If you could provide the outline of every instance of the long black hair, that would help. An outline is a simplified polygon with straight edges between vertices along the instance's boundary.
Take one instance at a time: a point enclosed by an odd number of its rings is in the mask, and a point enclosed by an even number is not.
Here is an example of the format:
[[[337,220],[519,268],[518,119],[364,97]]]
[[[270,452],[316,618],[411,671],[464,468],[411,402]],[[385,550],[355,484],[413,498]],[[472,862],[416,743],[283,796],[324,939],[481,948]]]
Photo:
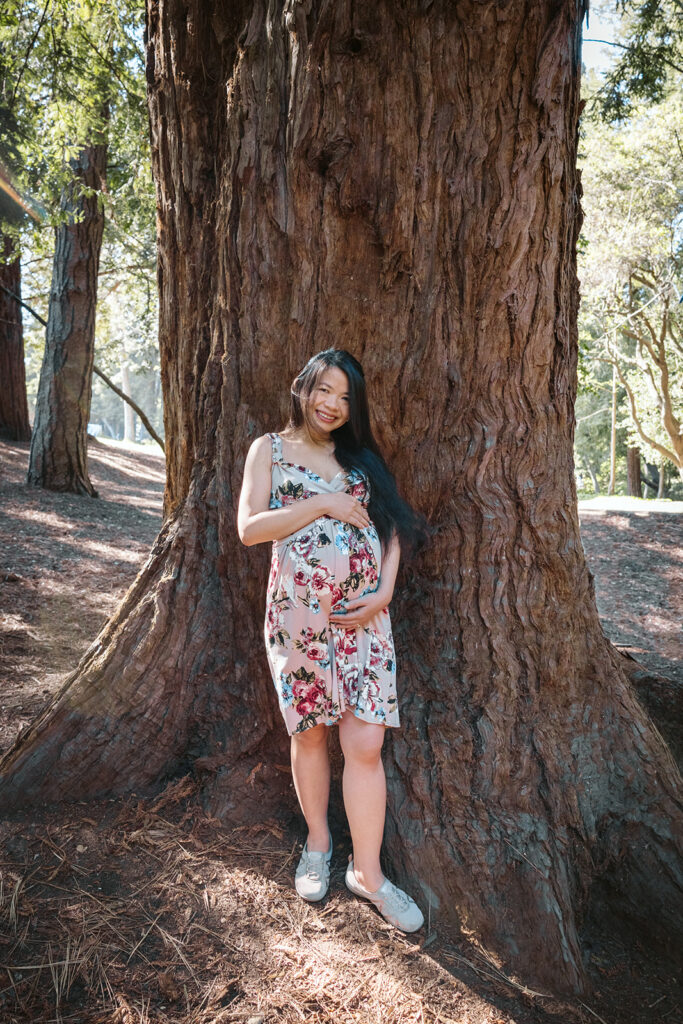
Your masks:
[[[345,350],[329,348],[314,355],[295,378],[291,388],[289,427],[295,429],[309,425],[304,406],[327,369],[336,368],[344,372],[348,380],[348,396],[349,418],[345,424],[331,433],[335,446],[335,458],[345,471],[358,470],[364,474],[369,484],[369,502],[368,513],[376,528],[383,550],[396,532],[404,554],[415,553],[426,542],[428,531],[426,521],[399,494],[395,480],[378,447],[371,428],[365,378],[361,365],[355,357]]]

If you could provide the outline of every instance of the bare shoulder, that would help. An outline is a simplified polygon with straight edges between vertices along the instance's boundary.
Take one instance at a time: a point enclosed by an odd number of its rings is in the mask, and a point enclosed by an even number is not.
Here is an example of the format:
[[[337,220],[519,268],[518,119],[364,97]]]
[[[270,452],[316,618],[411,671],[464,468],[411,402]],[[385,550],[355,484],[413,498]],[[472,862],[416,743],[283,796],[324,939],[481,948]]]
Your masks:
[[[255,439],[250,446],[247,456],[247,460],[253,464],[270,464],[272,453],[272,444],[270,434],[265,434]]]
[[[254,439],[249,448],[249,454],[253,456],[261,456],[265,451],[269,455],[272,449],[272,442],[270,439],[270,434],[261,434],[261,436]]]

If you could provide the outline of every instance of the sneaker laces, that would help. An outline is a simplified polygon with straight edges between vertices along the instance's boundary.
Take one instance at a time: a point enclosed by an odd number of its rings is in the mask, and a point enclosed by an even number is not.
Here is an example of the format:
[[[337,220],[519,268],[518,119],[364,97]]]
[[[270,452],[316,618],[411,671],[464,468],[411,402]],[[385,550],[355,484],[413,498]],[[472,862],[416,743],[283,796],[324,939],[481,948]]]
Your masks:
[[[322,871],[324,864],[325,852],[312,851],[307,854],[307,865],[306,876],[314,881],[320,881],[322,876]]]
[[[389,890],[387,894],[391,902],[398,903],[403,908],[407,908],[412,901],[410,897],[393,883],[389,882]]]

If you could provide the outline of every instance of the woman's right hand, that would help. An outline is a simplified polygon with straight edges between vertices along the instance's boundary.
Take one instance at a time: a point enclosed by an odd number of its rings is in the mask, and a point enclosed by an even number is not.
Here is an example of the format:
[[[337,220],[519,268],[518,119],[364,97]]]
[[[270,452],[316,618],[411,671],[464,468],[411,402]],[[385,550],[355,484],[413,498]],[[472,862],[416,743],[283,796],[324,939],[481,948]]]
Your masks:
[[[370,524],[370,519],[365,508],[359,500],[347,492],[337,492],[326,495],[326,512],[332,518],[363,529]]]
[[[247,456],[239,502],[237,519],[238,533],[242,543],[248,546],[269,541],[277,541],[287,538],[324,515],[363,529],[369,525],[370,519],[362,504],[352,495],[345,492],[318,493],[274,509],[269,508],[272,482],[272,449],[270,436],[264,435],[252,443]]]

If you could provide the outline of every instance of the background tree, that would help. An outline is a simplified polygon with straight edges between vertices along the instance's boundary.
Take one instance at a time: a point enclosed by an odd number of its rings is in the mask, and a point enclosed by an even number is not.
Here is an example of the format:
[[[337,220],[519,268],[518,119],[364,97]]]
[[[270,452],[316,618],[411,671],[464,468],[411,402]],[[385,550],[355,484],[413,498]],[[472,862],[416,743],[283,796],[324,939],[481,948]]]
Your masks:
[[[111,99],[109,81],[114,47],[112,25],[103,19],[103,11],[86,2],[72,27],[66,5],[53,6],[50,13],[60,29],[59,37],[68,42],[57,68],[64,77],[75,67],[77,76],[64,83],[71,105],[79,104],[70,119],[73,135],[66,140],[70,151],[77,150],[68,163],[70,173],[62,190],[59,221],[56,232],[46,341],[37,398],[27,480],[31,484],[97,496],[87,470],[87,437],[94,356],[95,319],[100,252],[104,223],[104,207],[98,196],[106,190],[108,129]],[[94,69],[94,74],[85,74],[85,68]]]
[[[47,359],[43,358],[44,339],[36,324],[27,325],[29,396],[34,399],[37,388],[37,363],[42,359],[46,370],[41,395],[41,423],[32,457],[31,478],[40,481],[48,470],[55,475],[51,486],[63,487],[72,475],[88,491],[85,438],[90,387],[97,278],[94,247],[105,212],[107,225],[102,236],[102,267],[106,295],[123,286],[126,304],[142,310],[138,322],[146,326],[143,340],[138,329],[124,340],[131,350],[131,366],[150,376],[152,390],[159,356],[148,371],[149,355],[156,341],[154,271],[154,201],[151,180],[141,41],[142,9],[136,4],[74,4],[67,0],[51,0],[38,6],[28,0],[14,3],[15,15],[5,26],[6,48],[16,55],[13,82],[21,81],[21,88],[13,88],[14,108],[22,128],[14,134],[25,184],[36,190],[47,209],[54,211],[50,220],[62,240],[69,235],[65,221],[72,216],[74,234],[89,238],[90,286],[74,292],[72,300],[80,306],[79,317],[71,315],[70,271],[64,264],[65,244],[58,244],[54,260],[54,239],[44,230],[25,233],[24,256],[30,305],[45,312],[60,288],[68,313],[60,320],[54,303]],[[90,210],[92,231],[88,231],[83,215],[92,183],[83,192],[74,185],[74,167],[83,157],[82,140],[104,138],[105,127],[109,152],[108,183]],[[99,360],[110,375],[121,360],[109,358],[113,345],[121,347],[123,340],[105,335],[101,336]],[[52,372],[61,364],[66,377],[59,402],[53,401],[58,388]],[[71,352],[68,360],[55,359],[52,350],[60,336]],[[61,196],[67,206],[83,199],[84,210],[58,213]],[[133,396],[144,402],[147,396],[136,383]],[[114,399],[119,419],[123,402]],[[85,331],[74,330],[79,318]],[[50,414],[50,394],[55,406]],[[142,343],[145,355],[137,354]]]
[[[611,397],[606,388],[607,381],[591,374],[579,373],[579,386],[576,405],[576,426],[574,447],[576,470],[579,480],[578,491],[597,494],[604,492],[608,493],[610,484]]]
[[[642,446],[648,460],[661,466],[667,459],[683,474],[683,308],[678,300],[683,289],[683,247],[679,228],[683,211],[683,162],[675,140],[683,137],[683,100],[674,82],[668,97],[658,105],[639,109],[625,126],[611,127],[592,120],[584,129],[585,160],[583,174],[586,214],[579,268],[582,285],[581,335],[584,358],[595,366],[602,360],[611,377],[613,367],[627,411],[631,447]]]
[[[30,208],[17,193],[12,183],[10,170],[15,170],[20,163],[17,139],[22,129],[18,114],[17,93],[21,87],[21,68],[17,54],[7,47],[6,42],[15,30],[18,18],[18,3],[9,0],[0,11],[0,431],[14,440],[21,441],[29,440],[31,435],[26,392],[24,356],[23,326],[20,303],[21,293],[21,249],[18,226]]]
[[[0,433],[16,441],[28,441],[31,435],[26,392],[24,357],[23,328],[20,303],[16,300],[21,297],[21,265],[16,246],[16,239],[9,234],[0,230],[0,343]]]
[[[148,119],[145,99],[144,54],[136,49],[127,62],[126,88],[117,90],[119,110],[111,125],[111,154],[107,214],[102,252],[101,282],[103,287],[96,337],[97,362],[114,381],[122,382],[124,364],[128,366],[130,393],[143,408],[157,431],[163,435],[163,408],[160,383],[158,337],[158,302],[156,282],[156,217],[154,187],[152,179]],[[118,402],[108,390],[94,381],[92,419],[109,422],[117,436],[124,435],[124,403]],[[131,37],[131,44],[139,45],[141,29]],[[131,14],[139,18],[143,12],[131,10]]]
[[[94,353],[95,317],[100,251],[105,215],[98,195],[106,186],[107,143],[102,142],[84,147],[72,162],[73,180],[66,188],[61,205],[65,220],[57,227],[45,348],[36,405],[27,480],[32,484],[54,490],[98,496],[87,474],[87,438]]]
[[[163,407],[160,383],[157,331],[158,307],[155,277],[155,262],[153,258],[144,266],[133,259],[126,267],[123,261],[126,254],[121,245],[113,245],[106,228],[103,246],[103,270],[100,275],[103,291],[99,305],[96,344],[98,365],[112,378],[123,385],[125,365],[127,367],[128,391],[147,413],[157,432],[163,433]],[[102,422],[110,436],[124,437],[125,413],[124,404],[105,386],[94,380],[91,420]],[[147,431],[135,416],[137,434],[147,438]],[[153,229],[144,235],[153,241]],[[120,255],[121,262],[115,263],[115,253]]]
[[[581,9],[573,4],[388,3],[168,3],[149,0],[147,32],[152,148],[159,207],[160,332],[168,451],[167,517],[146,566],[55,701],[3,761],[3,806],[155,788],[164,777],[193,768],[205,774],[204,799],[227,822],[270,816],[290,794],[277,767],[286,744],[262,650],[262,612],[268,553],[240,547],[234,513],[249,441],[285,415],[287,382],[313,351],[341,341],[364,361],[372,397],[376,430],[401,484],[435,525],[430,550],[404,570],[393,610],[401,673],[403,729],[387,738],[387,853],[399,879],[411,878],[439,929],[465,926],[524,978],[560,992],[584,985],[578,929],[590,895],[639,920],[639,928],[680,934],[677,776],[667,748],[639,704],[601,627],[579,537],[572,453],[577,352],[575,248],[580,220],[576,159]]]
[[[617,0],[616,9],[619,15],[617,39],[609,42],[619,51],[619,56],[605,76],[605,80],[595,97],[594,106],[604,121],[611,122],[627,120],[635,108],[643,103],[659,103],[669,91],[672,74],[683,75],[683,3],[679,0]],[[591,6],[606,10],[614,10],[614,0],[604,0]]]

